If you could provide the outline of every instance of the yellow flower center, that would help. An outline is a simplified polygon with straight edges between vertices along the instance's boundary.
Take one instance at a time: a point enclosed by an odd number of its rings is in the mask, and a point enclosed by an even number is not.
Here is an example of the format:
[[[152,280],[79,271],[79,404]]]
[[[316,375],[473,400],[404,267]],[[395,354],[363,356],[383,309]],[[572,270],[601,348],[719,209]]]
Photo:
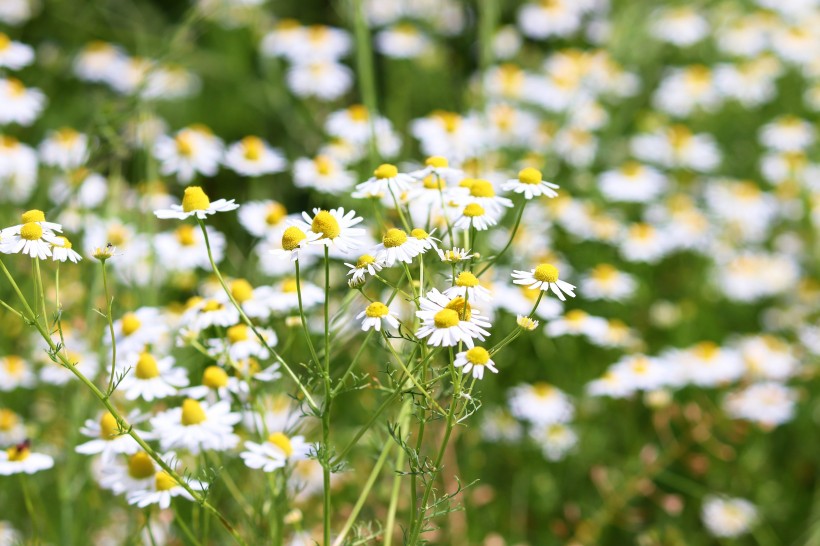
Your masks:
[[[579,324],[583,322],[588,318],[588,314],[582,310],[574,309],[567,312],[564,317],[567,322],[575,324]]]
[[[126,242],[127,234],[125,229],[122,225],[115,225],[110,227],[107,233],[107,242],[114,246],[121,246]]]
[[[298,287],[297,283],[295,279],[287,279],[282,282],[281,289],[283,293],[296,293]]]
[[[434,315],[434,323],[437,328],[448,328],[459,325],[459,315],[454,309],[445,308]]]
[[[3,51],[10,47],[11,42],[11,39],[6,34],[2,33],[0,33],[0,51]]]
[[[374,172],[375,177],[379,179],[388,179],[396,177],[398,173],[397,167],[391,164],[381,164]]]
[[[644,170],[641,164],[635,161],[630,161],[621,166],[621,173],[628,177],[635,177],[640,174]]]
[[[484,216],[485,212],[484,208],[480,205],[476,203],[471,203],[466,206],[463,211],[463,216],[471,218]]]
[[[15,78],[7,78],[7,85],[9,89],[10,94],[14,97],[20,97],[24,95],[26,90],[25,86],[23,85],[21,81]]]
[[[716,357],[720,350],[719,346],[713,342],[709,341],[705,341],[698,344],[694,347],[694,351],[697,356],[704,360],[710,360]]]
[[[276,432],[269,435],[268,442],[278,447],[285,453],[286,457],[290,457],[293,453],[293,449],[292,444],[290,440],[285,434],[280,432]]]
[[[253,287],[246,279],[236,279],[230,284],[231,293],[234,299],[239,303],[243,303],[251,299],[253,295]]]
[[[105,440],[111,440],[118,436],[119,427],[115,417],[107,411],[100,420],[100,437]]]
[[[134,313],[127,313],[122,317],[121,322],[121,328],[123,335],[128,336],[134,333],[139,330],[141,326],[141,322]]]
[[[72,245],[70,241],[65,237],[63,236],[58,236],[53,243],[53,246],[67,249],[71,249]]]
[[[439,168],[445,168],[449,166],[448,160],[441,156],[431,156],[426,159],[425,164],[430,167]]]
[[[489,352],[485,349],[481,347],[474,347],[466,352],[465,357],[470,364],[481,366],[486,365],[490,358]]]
[[[458,315],[462,320],[469,321],[471,317],[471,307],[465,298],[461,297],[457,297],[450,301],[446,307],[448,309],[456,311]]]
[[[311,229],[314,233],[321,234],[323,239],[334,239],[340,235],[341,231],[341,227],[335,217],[327,211],[322,210],[316,214],[311,224]]]
[[[425,229],[418,228],[414,228],[411,232],[411,236],[417,239],[426,239],[429,237],[429,233],[424,230]]]
[[[265,219],[266,225],[273,226],[279,224],[285,217],[287,215],[287,211],[285,207],[281,204],[277,202],[273,202],[268,205],[267,212]]]
[[[202,309],[203,312],[215,312],[223,309],[223,305],[219,302],[215,300],[208,300],[204,305]]]
[[[0,411],[0,431],[9,431],[16,427],[19,421],[18,417],[13,411],[3,408]]]
[[[537,266],[532,276],[537,280],[541,282],[554,283],[558,280],[559,276],[559,272],[557,268],[550,264],[541,264]]]
[[[617,276],[618,272],[616,268],[609,264],[600,264],[594,268],[591,275],[593,279],[604,283],[613,281]]]
[[[542,174],[539,170],[532,168],[525,168],[518,173],[518,178],[520,182],[526,184],[535,185],[541,183],[542,179]]]
[[[439,112],[438,117],[442,123],[446,132],[453,133],[458,130],[461,123],[461,117],[457,113],[447,112]]]
[[[202,384],[212,389],[218,389],[227,386],[228,382],[228,375],[222,368],[213,365],[206,368],[203,373]]]
[[[243,324],[238,324],[231,327],[227,329],[227,335],[228,341],[232,344],[239,342],[248,340],[249,336],[248,327]]]
[[[350,118],[356,121],[366,121],[369,117],[368,111],[366,107],[360,104],[356,104],[349,107],[348,111]]]
[[[479,285],[479,281],[473,273],[466,271],[460,273],[457,277],[455,281],[455,285],[461,287],[475,287]]]
[[[299,228],[295,226],[289,226],[282,235],[282,239],[281,241],[283,249],[287,251],[292,251],[299,247],[299,244],[307,238],[306,234]]]
[[[155,488],[159,491],[166,491],[170,490],[178,485],[177,481],[170,475],[166,471],[161,471],[156,473],[155,478]]]
[[[248,136],[241,140],[244,151],[244,158],[250,161],[258,161],[261,157],[264,151],[264,143],[260,138],[253,136]]]
[[[332,174],[333,170],[333,163],[329,157],[323,155],[319,155],[314,158],[314,165],[318,174],[325,176]]]
[[[33,241],[38,240],[42,237],[43,231],[40,225],[34,222],[30,222],[23,225],[20,232],[20,236],[24,239]]]
[[[480,179],[476,179],[470,186],[470,195],[474,197],[483,198],[495,197],[495,192],[492,183],[486,180]]]
[[[190,186],[185,189],[182,202],[183,212],[189,212],[203,210],[207,210],[210,206],[210,201],[208,197],[204,192],[200,186]]]
[[[135,374],[137,378],[145,380],[155,378],[159,376],[158,363],[154,356],[146,352],[140,353],[135,370]]]
[[[180,133],[174,139],[178,154],[182,156],[188,157],[193,155],[194,149],[193,141],[191,135],[187,133]]]
[[[365,311],[367,317],[374,318],[381,318],[387,316],[389,313],[389,308],[381,302],[373,302],[368,305]]]
[[[153,475],[155,471],[155,467],[152,458],[144,452],[138,452],[130,457],[128,463],[128,473],[130,477],[139,480],[146,479]]]
[[[538,397],[542,398],[546,398],[554,393],[554,388],[550,385],[546,383],[542,382],[538,382],[533,384],[532,388],[534,392]]]
[[[6,450],[7,458],[8,462],[21,462],[27,459],[30,454],[30,450],[26,444],[20,444],[22,445],[11,447]]]
[[[4,367],[7,373],[13,377],[18,377],[22,374],[25,369],[25,364],[22,358],[18,356],[14,355],[9,355],[4,360]]]
[[[356,264],[356,268],[363,268],[374,263],[376,261],[374,256],[367,254],[360,256]]]
[[[182,225],[175,231],[175,235],[180,245],[185,246],[195,246],[195,230],[192,226],[188,225]]]
[[[23,213],[21,216],[22,223],[39,222],[44,222],[46,218],[42,210],[33,209]]]
[[[199,424],[203,422],[208,418],[204,410],[198,401],[189,398],[182,402],[182,406],[181,423],[185,426],[189,426]]]
[[[423,185],[425,189],[436,190],[441,190],[445,188],[446,184],[445,180],[435,175],[430,175],[426,176],[423,180]]]
[[[392,248],[400,246],[406,242],[408,238],[406,232],[400,229],[393,228],[389,229],[383,237],[383,243],[386,248]]]

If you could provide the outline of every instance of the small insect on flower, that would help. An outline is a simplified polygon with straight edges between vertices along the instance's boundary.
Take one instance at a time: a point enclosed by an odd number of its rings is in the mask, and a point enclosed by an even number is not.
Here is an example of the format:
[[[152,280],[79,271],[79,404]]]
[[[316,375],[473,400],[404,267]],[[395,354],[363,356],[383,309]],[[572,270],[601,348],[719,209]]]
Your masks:
[[[237,209],[239,205],[235,203],[233,199],[229,200],[221,199],[211,202],[209,198],[200,186],[190,186],[185,189],[181,205],[170,205],[170,209],[161,209],[153,212],[159,219],[185,219],[194,215],[199,219],[204,219],[209,215],[219,212],[225,212]]]
[[[380,302],[371,302],[366,309],[357,315],[357,320],[362,320],[362,330],[367,331],[373,329],[380,332],[384,321],[393,328],[399,328],[399,322],[388,306]]]
[[[116,246],[109,243],[102,247],[97,247],[93,250],[92,257],[102,262],[103,262],[113,257],[116,253]]]
[[[367,273],[374,277],[384,266],[384,264],[374,256],[369,254],[364,254],[357,260],[356,264],[346,263],[344,264],[350,268],[347,275],[352,277],[349,282],[355,285],[363,284],[366,279]]]
[[[246,451],[242,452],[240,456],[249,468],[260,469],[267,473],[283,467],[289,462],[296,462],[307,459],[313,448],[311,444],[305,442],[303,436],[289,436],[282,432],[274,432],[268,436],[267,440],[263,443],[245,442]]]
[[[517,178],[508,180],[500,187],[505,191],[513,191],[514,193],[523,194],[525,199],[529,200],[542,195],[552,198],[559,196],[556,190],[560,187],[556,184],[549,182],[543,180],[541,171],[530,167],[520,170]]]
[[[562,301],[566,300],[564,294],[575,297],[574,291],[575,286],[559,279],[559,271],[554,265],[544,263],[539,265],[534,269],[527,271],[514,270],[512,274],[514,284],[524,285],[531,289],[538,289],[542,291],[547,291],[551,290]]]
[[[454,222],[453,227],[459,229],[467,230],[473,227],[479,231],[484,231],[497,224],[497,219],[490,215],[484,207],[477,203],[473,202],[464,207],[460,216]]]
[[[488,351],[482,347],[477,346],[465,351],[461,352],[456,355],[454,362],[455,367],[461,367],[464,374],[469,373],[472,369],[472,374],[475,379],[483,379],[485,368],[497,374],[498,370],[495,366],[495,362],[491,359]]]
[[[356,191],[351,195],[356,198],[364,198],[379,197],[392,194],[396,196],[408,190],[411,184],[415,180],[409,174],[399,173],[396,166],[389,164],[383,164],[374,170],[374,176],[356,186]]]
[[[54,243],[52,243],[52,259],[55,261],[59,261],[64,262],[68,260],[74,263],[78,263],[83,258],[76,251],[72,250],[72,244],[65,236],[57,236]]]
[[[54,464],[53,458],[45,454],[35,453],[30,451],[30,441],[26,440],[21,443],[4,450],[0,450],[0,475],[11,475],[20,473],[33,474],[41,470],[45,470],[51,468]]]

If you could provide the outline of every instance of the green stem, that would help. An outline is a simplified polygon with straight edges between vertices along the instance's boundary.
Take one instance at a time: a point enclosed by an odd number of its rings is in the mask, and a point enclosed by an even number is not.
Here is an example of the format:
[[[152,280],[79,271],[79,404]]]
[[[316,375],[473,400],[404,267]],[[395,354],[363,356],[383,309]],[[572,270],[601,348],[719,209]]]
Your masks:
[[[304,335],[310,352],[315,364],[318,366],[320,361],[313,344],[309,329],[308,328],[306,316],[303,307],[303,303],[301,287],[300,265],[298,260],[296,260],[295,265],[296,284],[297,292],[297,298],[301,322],[302,323]]]
[[[106,260],[101,260],[102,276],[107,308],[106,315],[111,340],[112,350],[112,359],[110,376],[108,390],[109,397],[113,392],[115,375],[117,354],[116,345],[116,339],[113,324],[113,317],[112,313],[113,299],[110,295],[107,278]]]
[[[324,450],[323,473],[323,515],[324,545],[330,544],[331,524],[331,491],[330,487],[331,469],[331,461],[329,437],[330,429],[330,418],[333,395],[331,387],[330,370],[330,331],[329,320],[330,272],[329,247],[325,245],[324,250],[325,280],[324,301],[324,365],[323,374],[325,397],[322,413],[322,431]]]

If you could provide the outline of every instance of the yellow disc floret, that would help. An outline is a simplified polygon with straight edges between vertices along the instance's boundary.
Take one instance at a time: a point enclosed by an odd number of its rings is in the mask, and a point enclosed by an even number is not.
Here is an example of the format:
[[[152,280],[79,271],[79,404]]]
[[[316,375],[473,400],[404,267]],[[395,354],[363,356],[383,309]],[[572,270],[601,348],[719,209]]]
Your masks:
[[[273,202],[268,205],[265,220],[266,224],[271,226],[279,224],[287,215],[287,211],[285,207],[281,204],[277,202]]]
[[[446,181],[442,178],[432,174],[427,176],[423,180],[423,185],[425,189],[436,190],[443,190],[446,186]]]
[[[185,426],[197,425],[203,422],[208,418],[204,410],[198,401],[188,398],[182,404],[181,423]]]
[[[176,237],[178,242],[183,246],[191,246],[195,245],[196,240],[195,239],[196,232],[193,226],[187,225],[183,225],[175,230],[174,234]]]
[[[411,232],[411,236],[417,239],[426,239],[429,237],[429,233],[423,229],[419,228],[414,228]]]
[[[479,285],[479,281],[476,276],[472,273],[467,271],[463,271],[456,277],[455,281],[455,285],[461,287],[475,287]]]
[[[30,222],[23,225],[20,231],[20,236],[24,239],[32,241],[37,240],[41,238],[43,234],[43,229],[38,223]]]
[[[155,479],[155,487],[157,491],[167,491],[177,486],[178,484],[177,482],[171,475],[164,471],[156,472]]]
[[[467,361],[474,365],[481,366],[486,365],[490,359],[489,352],[485,349],[481,347],[475,347],[466,351],[465,357]]]
[[[372,318],[381,318],[387,316],[389,313],[389,308],[381,302],[373,302],[368,305],[365,311],[366,316]]]
[[[480,217],[485,215],[485,211],[483,207],[476,203],[473,203],[466,205],[463,211],[463,216],[471,218],[476,217]]]
[[[534,168],[526,168],[519,171],[518,175],[518,179],[521,183],[534,185],[539,184],[542,180],[542,173],[538,170]]]
[[[264,144],[262,140],[255,136],[248,136],[242,139],[242,144],[244,148],[244,158],[250,161],[258,161],[261,157],[264,151]]]
[[[202,310],[204,312],[214,312],[222,310],[224,306],[219,302],[215,300],[209,300],[203,305]]]
[[[286,457],[290,457],[293,452],[293,447],[291,442],[289,438],[284,433],[280,432],[276,432],[269,435],[268,440],[267,441],[281,449],[284,453]]]
[[[135,479],[140,480],[151,477],[155,472],[155,467],[152,459],[146,452],[138,452],[130,457],[128,463],[128,472],[129,476]]]
[[[376,260],[374,256],[367,254],[360,256],[355,266],[360,269],[372,264],[375,263]]]
[[[437,328],[450,328],[458,325],[459,321],[459,316],[458,312],[452,309],[446,308],[434,314],[434,323]]]
[[[127,313],[122,317],[121,322],[121,328],[123,335],[128,336],[134,333],[139,330],[141,326],[141,322],[138,318],[134,313]]]
[[[71,249],[73,245],[65,236],[59,236],[54,239],[53,246],[67,249]]]
[[[425,159],[425,164],[430,167],[437,168],[444,168],[448,167],[448,160],[441,156],[432,156]]]
[[[185,189],[182,202],[183,212],[189,212],[207,210],[210,206],[210,200],[200,186],[190,186]]]
[[[299,244],[307,238],[307,235],[299,228],[295,226],[290,226],[283,233],[281,241],[283,249],[287,251],[292,251],[299,247]]]
[[[30,451],[27,444],[23,444],[6,449],[7,460],[10,462],[21,462],[27,459],[30,455]]]
[[[489,198],[495,196],[495,191],[492,183],[487,180],[481,179],[476,179],[469,187],[471,196],[479,198]]]
[[[471,306],[464,297],[458,297],[451,300],[446,307],[448,309],[454,310],[462,320],[469,321],[471,318]]]
[[[9,431],[16,427],[19,421],[17,414],[10,410],[5,408],[0,408],[0,431]]]
[[[251,299],[253,295],[253,287],[246,279],[235,279],[230,286],[231,294],[236,301],[240,303],[243,303]]]
[[[24,212],[21,216],[22,223],[39,222],[45,222],[45,216],[42,210],[34,209]]]
[[[316,214],[311,224],[311,229],[314,233],[321,234],[323,239],[334,239],[339,236],[341,232],[341,228],[337,220],[330,212],[322,210]]]
[[[249,339],[249,330],[247,326],[243,324],[238,324],[231,327],[227,329],[227,337],[230,343],[234,344],[238,342],[245,341]]]
[[[379,179],[388,179],[396,177],[398,175],[398,171],[397,167],[391,164],[381,164],[374,172],[374,176]]]
[[[107,412],[102,416],[99,423],[100,427],[100,437],[105,440],[111,440],[117,436],[119,428],[116,418],[111,413]]]
[[[154,356],[146,352],[142,352],[139,357],[135,369],[135,374],[137,378],[145,380],[155,378],[160,375],[157,361]]]
[[[228,382],[228,375],[222,368],[213,365],[206,368],[203,373],[202,381],[203,385],[213,389],[215,389],[227,386]]]
[[[537,281],[551,283],[555,283],[559,277],[559,272],[557,268],[550,264],[541,264],[534,270],[533,276]]]
[[[393,228],[389,229],[383,237],[383,243],[386,248],[392,248],[400,246],[406,242],[408,238],[406,232],[400,229]]]

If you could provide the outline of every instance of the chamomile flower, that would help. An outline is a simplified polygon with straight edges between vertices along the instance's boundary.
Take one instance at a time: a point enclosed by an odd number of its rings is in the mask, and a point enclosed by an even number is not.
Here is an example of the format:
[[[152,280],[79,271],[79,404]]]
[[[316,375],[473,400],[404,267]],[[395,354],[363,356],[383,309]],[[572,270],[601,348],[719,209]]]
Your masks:
[[[56,261],[65,262],[69,260],[74,263],[78,263],[83,258],[77,252],[72,249],[72,244],[65,236],[56,236],[52,245],[52,260]]]
[[[148,345],[154,346],[164,342],[168,335],[168,326],[161,313],[158,309],[151,307],[142,307],[133,312],[126,313],[119,319],[114,322],[114,333],[118,350],[127,353],[133,352],[140,353]],[[102,341],[108,346],[112,345],[110,335],[107,331]]]
[[[21,443],[4,450],[0,450],[0,475],[11,475],[20,473],[31,474],[54,467],[54,459],[47,455],[30,451],[30,442],[27,440]]]
[[[453,285],[442,293],[448,297],[453,298],[460,297],[472,302],[490,302],[492,299],[492,293],[488,288],[482,287],[479,280],[471,271],[463,271],[454,277],[450,276],[450,280]]]
[[[270,355],[268,350],[253,331],[246,324],[236,324],[227,328],[225,332],[225,339],[215,339],[209,340],[208,345],[217,360],[224,360],[226,355],[231,361],[243,361],[253,357],[266,360]],[[268,346],[275,346],[278,341],[275,331],[265,328],[257,328],[256,332],[260,334]]]
[[[342,96],[353,85],[353,72],[346,66],[333,60],[315,60],[291,66],[286,75],[286,82],[295,95],[302,98],[314,97],[323,101],[332,101]]]
[[[356,316],[356,320],[362,320],[362,330],[367,331],[372,329],[378,332],[380,331],[384,323],[395,329],[399,328],[399,322],[388,306],[380,302],[371,302],[365,309]]]
[[[355,264],[349,263],[344,263],[349,269],[347,275],[351,277],[349,282],[356,286],[364,283],[367,275],[374,276],[385,266],[376,256],[365,254],[360,256]]]
[[[76,447],[75,452],[87,455],[100,454],[105,463],[111,462],[118,455],[123,454],[132,455],[141,449],[136,440],[126,433],[130,425],[123,422],[122,429],[113,415],[106,410],[98,420],[88,419],[80,430],[82,434],[93,439]],[[148,436],[145,432],[139,431],[140,436]],[[138,416],[134,415],[133,420],[139,420]]]
[[[241,414],[232,412],[228,400],[210,404],[187,398],[180,407],[170,409],[157,415],[150,420],[154,434],[159,440],[163,450],[183,448],[196,455],[205,450],[223,451],[234,448],[240,440],[233,432],[233,426],[241,420]]]
[[[582,335],[592,339],[600,339],[604,337],[608,328],[608,324],[605,318],[590,315],[582,310],[576,309],[565,312],[563,317],[556,318],[550,321],[545,328],[547,335],[551,337],[566,335]]]
[[[229,200],[221,199],[211,202],[209,198],[200,186],[190,186],[185,189],[181,205],[171,205],[169,209],[161,209],[153,212],[159,219],[180,219],[182,220],[195,215],[199,219],[206,219],[208,215],[214,214],[217,212],[225,212],[237,209],[239,205],[235,203],[233,199]]]
[[[327,210],[313,209],[313,218],[306,212],[302,213],[303,222],[297,220],[294,224],[305,232],[319,235],[320,237],[312,242],[312,244],[321,245],[336,249],[343,253],[348,253],[360,245],[359,238],[365,234],[365,229],[352,227],[363,221],[362,217],[357,217],[355,211],[351,210],[345,214],[344,208],[340,208]]]
[[[736,537],[744,534],[750,530],[757,518],[757,509],[750,501],[740,498],[724,498],[713,496],[707,496],[702,507],[701,518],[704,524],[712,535],[718,537]]]
[[[462,248],[454,247],[454,248],[447,250],[437,248],[436,251],[443,263],[457,263],[468,260],[477,255],[473,254],[470,254],[469,250]]]
[[[392,267],[396,262],[411,263],[414,257],[418,256],[422,251],[422,246],[418,239],[414,237],[409,237],[406,232],[401,229],[393,228],[387,230],[380,244],[375,247],[376,254],[376,258],[387,267]]]
[[[378,32],[374,37],[375,50],[388,57],[399,59],[410,59],[419,57],[430,51],[432,46],[430,38],[423,33],[417,26],[410,24],[400,23],[388,28],[384,29]]]
[[[791,421],[794,417],[797,400],[797,391],[773,380],[752,385],[742,390],[730,393],[724,401],[724,408],[727,413],[734,418],[747,420],[769,429]]]
[[[495,366],[495,362],[491,359],[488,351],[482,347],[477,346],[468,350],[457,353],[454,362],[454,366],[458,368],[462,368],[462,373],[466,374],[471,372],[475,379],[483,379],[485,368],[497,374],[498,370]]]
[[[160,135],[156,140],[153,147],[153,153],[160,163],[160,172],[164,175],[176,175],[177,179],[182,183],[190,182],[198,173],[208,177],[215,175],[218,170],[223,151],[223,145],[221,140],[213,135],[207,128],[200,126],[193,126],[179,130],[175,136]]]
[[[281,152],[272,148],[263,140],[255,136],[248,136],[230,146],[225,155],[224,164],[241,175],[254,177],[281,172],[286,168],[286,161]]]
[[[586,298],[591,299],[605,299],[617,301],[628,298],[634,293],[637,283],[631,275],[619,271],[610,264],[603,263],[596,266],[585,276],[581,279],[581,289]]]
[[[354,175],[346,169],[340,160],[328,154],[321,153],[313,158],[299,158],[293,164],[294,186],[301,188],[313,188],[319,191],[332,194],[338,194],[348,191],[353,185],[355,181]]]
[[[532,427],[529,432],[530,436],[540,448],[544,456],[550,461],[558,461],[562,459],[577,445],[578,437],[574,430],[569,425],[562,423],[551,423],[553,424],[536,426]]]
[[[194,331],[200,331],[212,326],[228,327],[239,322],[239,312],[231,303],[225,302],[215,298],[202,298],[197,300],[187,309],[182,317],[182,323],[186,325]]]
[[[0,68],[6,68],[10,70],[18,70],[32,63],[34,59],[34,50],[29,46],[20,42],[14,41],[6,34],[0,32]]]
[[[473,227],[478,231],[484,231],[497,224],[497,219],[490,215],[479,203],[473,202],[463,207],[460,216],[458,216],[452,226],[457,229],[468,230]]]
[[[196,268],[210,268],[210,260],[202,231],[198,226],[187,224],[180,224],[174,231],[155,234],[154,242],[156,257],[161,268],[167,271],[190,271]],[[222,261],[226,244],[225,235],[206,225],[206,231],[213,259],[217,263]]]
[[[490,216],[496,219],[504,214],[504,209],[513,207],[513,203],[510,199],[496,195],[495,189],[493,185],[490,181],[483,179],[474,179],[468,178],[461,181],[459,185],[467,190],[465,196],[460,200],[465,204],[477,204],[488,212]]]
[[[161,509],[168,509],[171,504],[171,499],[175,497],[182,497],[190,501],[194,500],[190,493],[169,474],[163,470],[158,470],[153,476],[152,480],[148,482],[148,488],[128,492],[126,497],[129,504],[144,508],[156,504]],[[187,485],[194,490],[201,490],[205,487],[203,483],[195,480],[187,481]],[[173,454],[168,455],[173,457]]]
[[[37,88],[27,88],[18,80],[14,78],[0,78],[0,125],[15,123],[24,126],[32,125],[45,106],[46,96]]]
[[[28,221],[21,225],[5,229],[1,232],[0,247],[0,252],[9,254],[16,253],[22,253],[34,258],[44,260],[52,255],[51,246],[58,242],[55,231],[61,231],[61,228],[51,229],[44,220]]]
[[[308,459],[314,446],[305,442],[303,436],[289,436],[282,432],[273,432],[263,443],[245,442],[246,451],[241,452],[240,456],[249,468],[260,469],[265,472],[270,472],[283,467],[290,462],[296,462]]]
[[[64,127],[58,130],[50,132],[46,139],[39,145],[39,152],[41,159],[44,164],[58,168],[65,171],[77,168],[83,165],[87,159],[89,151],[89,145],[88,136],[68,127]]]
[[[542,177],[542,173],[536,169],[528,167],[520,171],[517,178],[508,180],[500,187],[505,191],[511,191],[518,194],[523,194],[525,199],[529,200],[542,195],[552,198],[557,197],[558,194],[556,190],[560,188],[558,185],[550,182],[544,181]]]
[[[414,180],[410,174],[400,173],[395,165],[387,164],[383,164],[374,170],[374,176],[356,186],[356,191],[351,195],[356,198],[364,198],[379,197],[389,195],[397,196],[409,189],[410,185]]]
[[[179,389],[189,385],[186,369],[174,366],[175,361],[173,357],[169,356],[157,358],[149,352],[145,351],[141,353],[132,353],[123,360],[122,365],[132,370],[122,379],[117,390],[123,392],[127,400],[142,399],[149,402],[176,395]]]
[[[647,203],[658,197],[666,188],[668,184],[667,179],[660,171],[651,167],[644,166],[636,162],[628,162],[619,169],[607,171],[601,174],[599,180],[599,186],[603,195],[612,201],[625,202]]]
[[[0,134],[0,182],[7,193],[7,199],[13,203],[24,203],[29,199],[36,186],[38,171],[38,160],[35,151],[12,136]]]
[[[117,459],[102,467],[99,479],[100,486],[111,491],[116,494],[121,494],[141,490],[149,489],[157,471],[156,463],[145,451],[138,451],[125,460]]]
[[[425,167],[421,169],[411,172],[410,176],[420,181],[424,180],[431,176],[433,177],[432,184],[436,190],[444,188],[447,182],[454,183],[461,180],[465,177],[464,171],[457,168],[451,167],[447,158],[440,156],[431,156],[425,159]],[[444,182],[444,184],[435,184],[436,181]]]
[[[25,440],[27,433],[26,428],[19,415],[7,408],[0,408],[0,445],[6,445],[17,444]]]
[[[419,299],[420,310],[416,314],[422,323],[415,335],[420,339],[427,338],[428,345],[441,346],[453,346],[462,341],[468,348],[474,347],[474,338],[484,341],[485,337],[490,335],[486,328],[490,327],[490,322],[480,316],[480,312],[472,307],[468,301],[460,297],[451,299],[434,288],[426,296]]]
[[[554,265],[544,263],[537,266],[536,268],[529,271],[521,271],[517,270],[513,271],[512,276],[514,284],[526,286],[530,289],[537,289],[543,291],[547,291],[551,290],[560,300],[565,301],[566,299],[564,294],[574,297],[575,286],[559,279],[559,271]]]
[[[567,423],[572,419],[574,412],[574,407],[569,396],[556,387],[546,383],[540,382],[533,384],[523,384],[510,390],[509,395],[509,404],[512,415],[529,423],[542,426],[558,423]]]
[[[294,262],[298,260],[303,252],[308,252],[308,246],[315,241],[321,238],[321,234],[310,232],[305,232],[297,226],[288,226],[282,234],[281,239],[281,249],[277,248],[270,251],[276,258],[285,258]]]
[[[108,181],[101,175],[84,168],[78,168],[62,176],[55,177],[48,191],[49,197],[55,204],[69,208],[92,209],[98,206],[106,199],[108,190]]]
[[[238,212],[238,218],[240,223],[249,233],[255,237],[264,238],[279,238],[287,226],[287,220],[291,218],[285,206],[277,201],[271,200],[264,200],[262,201],[254,201],[243,203]]]

